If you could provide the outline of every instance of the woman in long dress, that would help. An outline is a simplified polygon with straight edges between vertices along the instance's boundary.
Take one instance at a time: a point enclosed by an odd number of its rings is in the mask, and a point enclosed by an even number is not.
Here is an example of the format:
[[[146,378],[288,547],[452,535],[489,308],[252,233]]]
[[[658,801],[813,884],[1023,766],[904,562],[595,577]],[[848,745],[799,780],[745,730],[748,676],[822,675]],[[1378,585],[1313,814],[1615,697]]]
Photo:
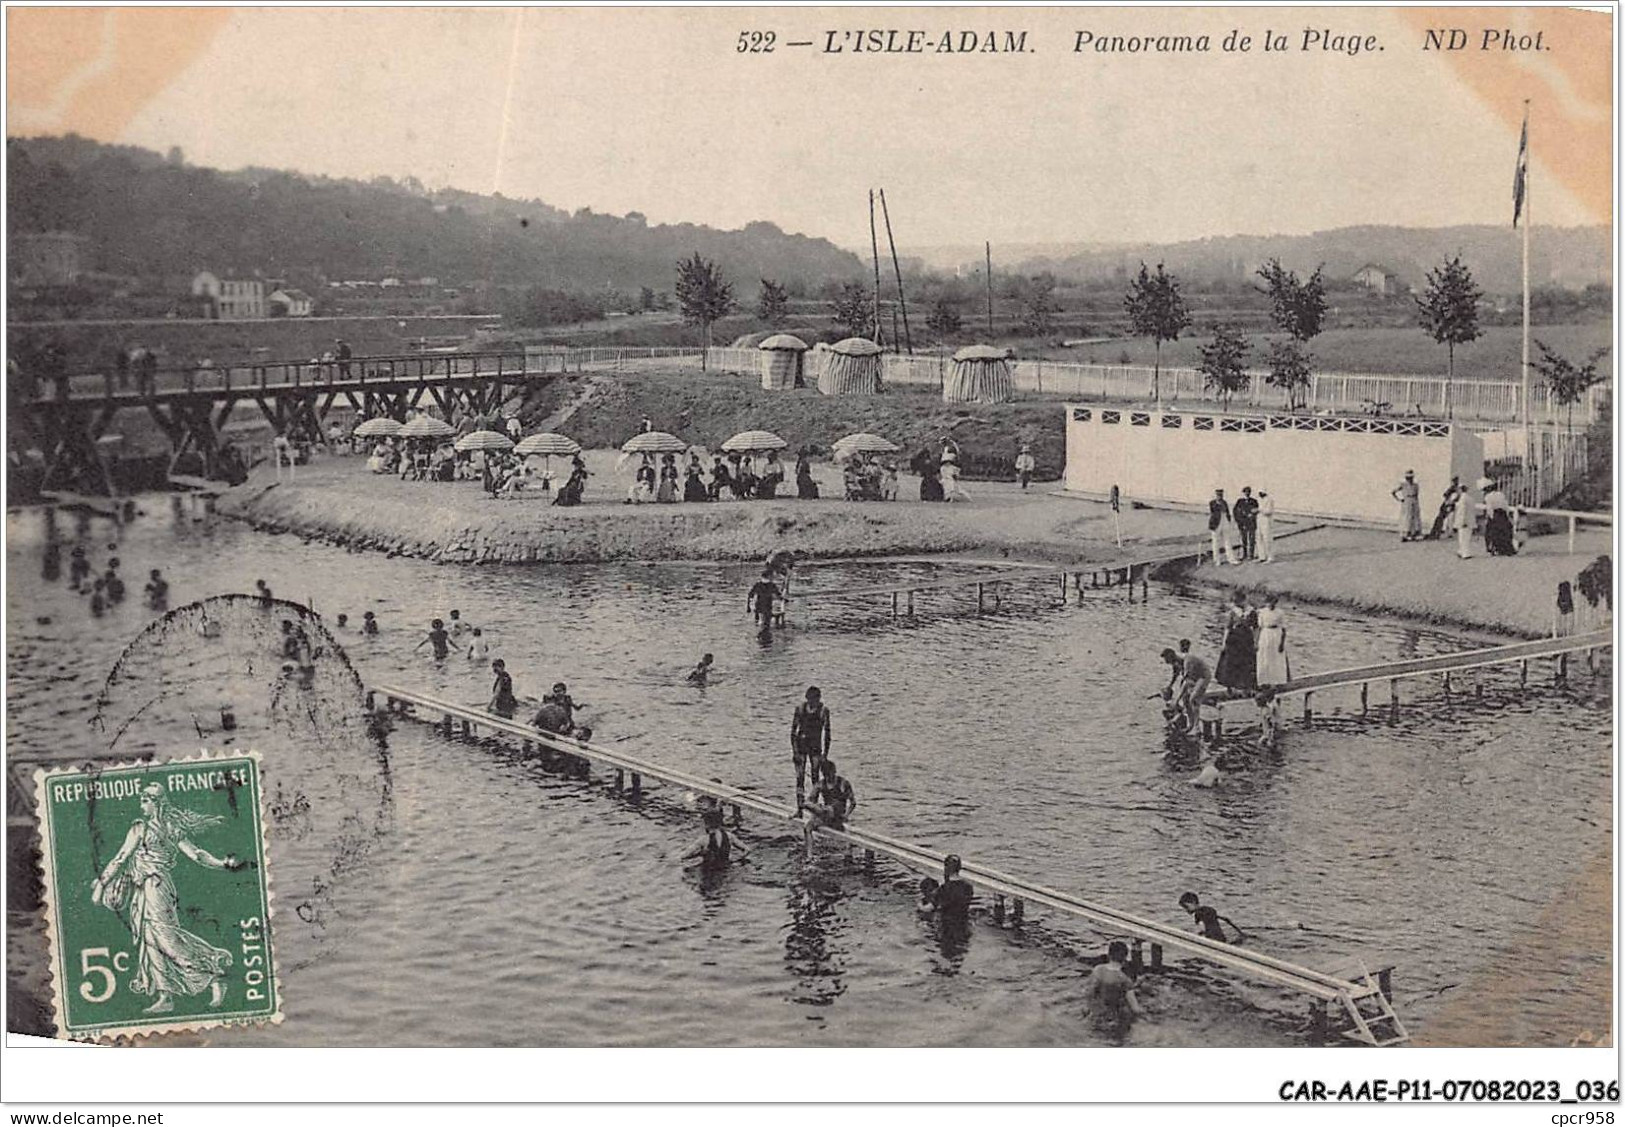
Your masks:
[[[1257,556],[1258,562],[1273,562],[1273,519],[1275,509],[1273,499],[1267,492],[1260,490],[1258,495],[1259,507],[1257,514],[1256,536]]]
[[[1283,614],[1278,609],[1278,597],[1270,595],[1265,606],[1256,612],[1257,635],[1256,646],[1256,682],[1258,686],[1281,685],[1290,681],[1290,662],[1286,647],[1287,633]]]
[[[1505,493],[1497,486],[1485,494],[1484,507],[1486,518],[1484,533],[1486,548],[1490,555],[1515,555],[1516,551],[1513,522]]]
[[[191,842],[191,835],[221,823],[223,819],[173,807],[160,783],[144,787],[140,801],[142,818],[133,823],[121,848],[91,885],[91,901],[113,911],[125,921],[135,941],[135,967],[129,986],[134,993],[157,996],[145,1013],[168,1013],[174,1009],[174,995],[195,996],[208,989],[210,1006],[219,1006],[224,998],[226,973],[232,962],[231,952],[214,946],[181,926],[172,870],[181,854],[205,868],[235,870],[244,867],[233,855],[219,859]]]
[[[1232,689],[1251,691],[1256,688],[1257,682],[1254,636],[1255,614],[1247,606],[1245,593],[1236,590],[1231,604],[1226,608],[1224,643],[1214,676],[1218,683]]]

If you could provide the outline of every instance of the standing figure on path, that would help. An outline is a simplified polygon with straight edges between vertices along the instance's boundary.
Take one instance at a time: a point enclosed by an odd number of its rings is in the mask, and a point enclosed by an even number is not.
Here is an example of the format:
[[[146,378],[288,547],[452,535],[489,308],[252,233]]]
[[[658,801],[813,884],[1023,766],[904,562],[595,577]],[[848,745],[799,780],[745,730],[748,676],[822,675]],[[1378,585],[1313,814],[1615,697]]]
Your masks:
[[[1256,681],[1257,686],[1284,685],[1291,679],[1289,658],[1286,647],[1287,635],[1284,616],[1278,609],[1278,597],[1272,594],[1267,598],[1265,607],[1256,612],[1257,634]]]
[[[1451,518],[1463,491],[1459,476],[1452,476],[1450,483],[1443,494],[1441,503],[1432,526],[1424,538],[1428,540],[1436,540],[1441,538],[1446,530],[1453,527]]]
[[[748,592],[747,607],[753,613],[756,624],[762,632],[770,631],[775,618],[775,603],[782,597],[775,580],[773,570],[769,567],[764,567],[761,577]]]
[[[1241,559],[1246,560],[1255,559],[1257,554],[1256,537],[1258,514],[1261,504],[1253,498],[1251,486],[1243,486],[1242,495],[1235,503],[1232,510],[1234,520],[1239,534],[1241,546]]]
[[[1258,505],[1256,543],[1259,562],[1273,562],[1273,535],[1274,501],[1266,491],[1260,490]]]
[[[1422,531],[1420,511],[1419,490],[1413,470],[1407,470],[1401,483],[1390,493],[1400,504],[1398,529],[1402,542],[1411,542],[1421,537]]]
[[[969,500],[969,495],[959,484],[959,476],[961,471],[959,447],[952,439],[945,439],[939,466],[941,476],[943,500],[951,502],[965,500]]]
[[[1224,496],[1224,489],[1216,489],[1213,497],[1208,504],[1209,511],[1208,528],[1210,533],[1211,549],[1215,566],[1222,566],[1224,561],[1220,557],[1221,547],[1225,558],[1232,565],[1237,563],[1232,540],[1232,521],[1230,507]]]
[[[1456,539],[1456,555],[1463,560],[1472,558],[1472,536],[1475,528],[1478,506],[1474,492],[1469,488],[1463,486],[1456,500],[1452,517],[1452,522]]]
[[[232,855],[218,858],[191,842],[192,835],[220,824],[223,819],[173,807],[161,783],[151,783],[141,791],[141,818],[132,823],[122,846],[91,885],[91,901],[115,913],[126,923],[135,942],[134,972],[129,983],[132,992],[156,998],[143,1012],[155,1014],[173,1012],[175,995],[195,996],[209,990],[211,1007],[222,1004],[226,988],[225,976],[232,963],[232,953],[212,945],[180,925],[181,912],[172,873],[181,854],[204,868],[235,871],[245,866]]]
[[[1021,489],[1026,491],[1031,480],[1036,464],[1030,450],[1029,444],[1023,442],[1015,462],[1015,468]]]
[[[1506,495],[1498,486],[1493,486],[1485,495],[1484,506],[1486,517],[1484,536],[1487,551],[1491,555],[1511,556],[1516,554],[1515,530]]]
[[[678,499],[678,470],[674,455],[668,453],[664,457],[660,470],[657,498],[658,503],[675,503]]]
[[[1245,593],[1236,591],[1226,609],[1223,646],[1215,673],[1216,680],[1226,687],[1250,692],[1256,689],[1256,663],[1254,639],[1255,614],[1248,608]]]
[[[811,475],[810,462],[804,447],[797,459],[795,470],[798,499],[817,499],[819,494],[817,485]]]
[[[351,361],[353,357],[353,352],[350,345],[343,339],[336,340],[335,356],[338,362],[338,374],[341,379],[349,379],[351,375]]]
[[[808,762],[812,763],[814,784],[819,783],[819,766],[828,756],[832,735],[830,711],[822,702],[821,691],[818,687],[809,687],[806,692],[805,701],[794,710],[790,732],[793,760],[796,773],[797,815],[805,808],[805,779]]]

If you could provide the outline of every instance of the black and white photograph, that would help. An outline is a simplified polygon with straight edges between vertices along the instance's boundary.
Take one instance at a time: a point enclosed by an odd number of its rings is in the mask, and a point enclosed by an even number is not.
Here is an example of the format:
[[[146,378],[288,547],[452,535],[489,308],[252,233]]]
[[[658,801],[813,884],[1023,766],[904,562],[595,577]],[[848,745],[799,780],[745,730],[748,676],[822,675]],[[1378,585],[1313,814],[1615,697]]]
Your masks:
[[[774,1099],[1617,1104],[1614,501],[1616,7],[112,7],[6,6],[5,1016],[16,1106],[42,1099],[27,1062],[108,1061],[85,1103],[149,1098],[97,1089],[127,1067],[185,1076],[206,1049],[435,1049],[1082,1049],[1032,1090],[966,1070],[963,1092],[906,1072],[853,1089],[812,1055],[768,1058],[797,1078]],[[336,1099],[496,1099],[381,1054],[379,1082]],[[503,1100],[615,1099],[615,1053],[596,1095],[507,1074]],[[1565,1050],[1502,1064],[1436,1069],[1417,1050]],[[211,1102],[330,1098],[246,1081],[206,1080]],[[1175,1092],[1155,1078],[1187,1059],[1214,1071]],[[256,775],[201,772],[196,759],[253,755]],[[746,1099],[694,1083],[648,1099]],[[1328,1079],[1390,1076],[1385,1096]]]

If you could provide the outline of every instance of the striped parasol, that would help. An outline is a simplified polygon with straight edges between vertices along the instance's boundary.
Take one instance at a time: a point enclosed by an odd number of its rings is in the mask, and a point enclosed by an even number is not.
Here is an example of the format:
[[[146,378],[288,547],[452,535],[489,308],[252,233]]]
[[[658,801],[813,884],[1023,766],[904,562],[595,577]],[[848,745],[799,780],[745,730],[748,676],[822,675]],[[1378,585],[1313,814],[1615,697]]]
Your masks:
[[[469,433],[456,441],[455,449],[460,452],[475,451],[508,450],[514,446],[513,442],[503,434],[489,430],[480,430]]]
[[[622,451],[629,454],[638,453],[682,453],[688,449],[688,444],[668,432],[650,431],[636,435],[623,444]]]
[[[844,458],[856,453],[894,453],[900,450],[898,446],[882,437],[866,432],[861,432],[841,438],[833,445],[836,458]]]
[[[721,450],[728,452],[752,452],[784,449],[789,445],[784,439],[771,432],[760,430],[740,432],[722,443]]]
[[[353,432],[355,436],[365,438],[397,435],[404,425],[394,419],[386,417],[379,417],[365,420],[357,426]]]
[[[549,456],[555,455],[570,456],[579,453],[581,449],[579,444],[565,435],[551,432],[544,432],[525,437],[514,448],[516,453],[522,456],[540,455]]]
[[[455,428],[443,421],[427,415],[420,415],[401,427],[397,435],[404,438],[431,438],[446,437],[455,434]]]

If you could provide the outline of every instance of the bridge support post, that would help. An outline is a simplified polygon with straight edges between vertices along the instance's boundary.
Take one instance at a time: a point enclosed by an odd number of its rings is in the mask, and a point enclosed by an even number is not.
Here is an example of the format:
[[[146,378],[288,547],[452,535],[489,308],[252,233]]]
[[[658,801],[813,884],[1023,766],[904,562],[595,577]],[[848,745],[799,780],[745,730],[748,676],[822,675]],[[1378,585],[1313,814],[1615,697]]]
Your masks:
[[[631,792],[634,797],[641,797],[641,775],[634,771],[631,775]]]
[[[1397,678],[1390,678],[1389,682],[1390,694],[1390,721],[1396,724],[1399,718],[1400,702]]]
[[[1002,926],[1005,918],[1005,899],[1003,894],[995,894],[993,910],[993,918],[996,925]]]
[[[1312,727],[1313,721],[1312,698],[1312,692],[1306,692],[1304,695],[1303,712],[1303,722],[1306,729]]]
[[[1527,684],[1529,668],[1529,664],[1527,659],[1520,662],[1520,688],[1525,688]]]
[[[1140,938],[1133,938],[1131,945],[1130,967],[1137,975],[1144,971],[1144,941]]]
[[[1361,682],[1360,695],[1361,713],[1363,717],[1368,713],[1369,691],[1369,682]]]
[[[471,735],[472,727],[470,721],[463,719],[460,723],[460,733],[463,738],[467,738]]]
[[[614,789],[617,793],[621,793],[624,789],[624,773],[623,769],[618,768],[615,770],[614,783]]]
[[[1392,966],[1379,969],[1377,976],[1379,989],[1382,995],[1391,1003],[1392,999]]]
[[[442,727],[444,735],[448,738],[452,735],[453,729],[453,717],[449,714],[444,714],[442,722]]]
[[[1021,927],[1024,917],[1024,900],[1019,897],[1013,898],[1011,920],[1012,927]]]
[[[891,616],[894,620],[898,617],[899,609],[899,593],[894,590],[891,594]]]
[[[915,615],[914,602],[914,596],[915,592],[912,589],[907,592],[907,603],[906,608],[908,617],[912,619]]]
[[[365,707],[368,712],[376,711],[375,691],[368,690],[365,695]]]
[[[1442,689],[1447,704],[1451,702],[1452,694],[1452,679],[1450,671],[1446,671],[1443,676]]]
[[[1559,654],[1555,684],[1561,687],[1567,686],[1569,657],[1567,653]]]
[[[978,613],[984,612],[984,599],[985,591],[984,584],[978,582],[977,586],[978,608]]]
[[[864,856],[864,865],[867,872],[873,872],[875,864],[875,855],[873,849],[865,849]]]
[[[1159,971],[1163,969],[1164,949],[1162,945],[1154,942],[1151,946],[1151,969]]]

